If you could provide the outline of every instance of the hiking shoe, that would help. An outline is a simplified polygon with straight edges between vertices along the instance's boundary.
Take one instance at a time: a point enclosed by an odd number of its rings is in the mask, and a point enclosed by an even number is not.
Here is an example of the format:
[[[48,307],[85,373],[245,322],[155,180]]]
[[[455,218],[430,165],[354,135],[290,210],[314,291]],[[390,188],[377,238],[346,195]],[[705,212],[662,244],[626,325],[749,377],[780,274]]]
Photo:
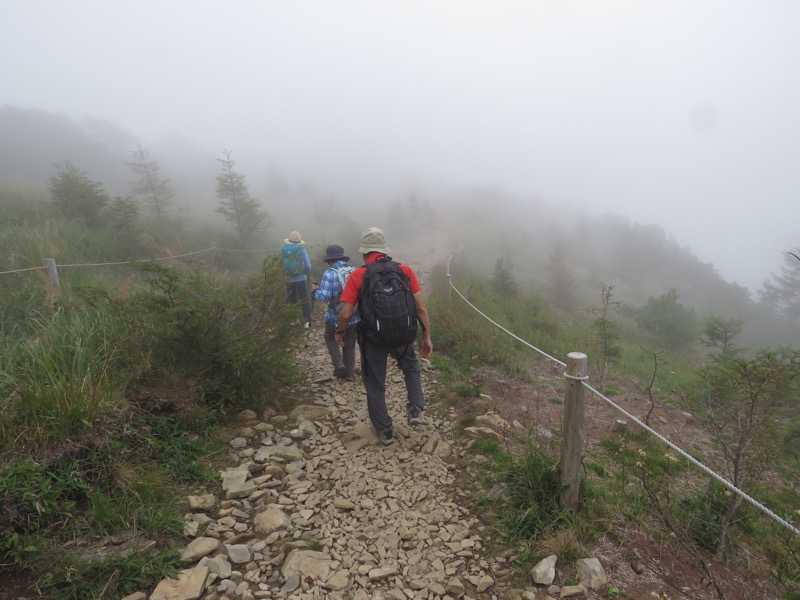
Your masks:
[[[372,430],[380,442],[385,446],[392,445],[395,441],[393,434],[393,429],[392,427],[382,430],[377,430],[372,424],[371,426]]]
[[[334,368],[334,376],[337,378],[341,379],[345,379],[347,374],[347,370],[345,366],[343,365],[338,365],[338,366]]]
[[[350,382],[351,382],[355,381],[355,376],[353,375],[346,375],[344,378],[345,381]]]
[[[414,406],[407,409],[407,421],[409,426],[414,426],[422,423],[422,419],[421,414],[422,410],[418,407]]]
[[[311,325],[310,321],[306,321],[308,322],[305,322],[304,327],[305,329],[309,329]]]

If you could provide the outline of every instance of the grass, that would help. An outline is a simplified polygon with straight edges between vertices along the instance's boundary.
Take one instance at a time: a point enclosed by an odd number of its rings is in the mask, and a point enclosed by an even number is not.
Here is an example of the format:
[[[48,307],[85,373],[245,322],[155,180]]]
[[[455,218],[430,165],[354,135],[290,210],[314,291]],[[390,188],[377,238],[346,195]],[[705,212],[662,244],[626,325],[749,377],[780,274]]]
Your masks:
[[[176,573],[178,558],[172,547],[183,542],[183,518],[178,502],[190,488],[211,486],[218,479],[212,464],[227,448],[213,433],[229,416],[245,407],[259,411],[296,377],[291,351],[300,335],[288,325],[281,272],[273,261],[259,261],[250,273],[233,273],[172,263],[60,269],[61,297],[37,270],[0,277],[0,542],[0,577],[6,582],[25,581],[40,594],[52,599],[121,597]],[[104,262],[116,256],[114,236],[73,223],[50,221],[28,227],[24,210],[19,218],[0,227],[0,248],[11,261],[0,269],[43,264],[43,257],[55,257],[59,263]],[[81,540],[101,536],[123,536],[157,543],[152,553],[98,558],[87,554]]]
[[[69,315],[64,309],[49,313],[34,313],[29,316],[30,335],[10,342],[8,352],[0,364],[0,393],[6,400],[0,418],[0,448],[30,449],[82,438],[99,427],[106,416],[118,410],[125,384],[115,374],[114,364],[118,348],[115,325],[108,315],[91,311],[78,311]]]
[[[447,294],[444,275],[435,269],[432,278],[433,284],[426,301],[437,324],[436,328],[437,346],[448,348],[448,354],[455,362],[459,369],[466,370],[477,364],[495,367],[506,373],[525,377],[527,372],[527,354],[523,346],[469,307],[462,299]],[[522,293],[512,298],[504,296],[478,277],[467,276],[461,285],[467,298],[478,307],[492,307],[491,318],[514,331],[521,337],[533,344],[553,348],[557,330],[557,320],[537,295]]]
[[[52,600],[85,600],[89,598],[123,597],[143,588],[151,588],[165,577],[176,577],[181,566],[179,552],[174,549],[167,549],[148,556],[113,556],[95,561],[80,560],[72,555],[67,556],[39,580],[37,588],[41,593]]]
[[[519,548],[519,562],[527,564],[550,554],[556,554],[566,561],[575,557],[583,547],[578,538],[578,529],[575,515],[560,506],[559,500],[561,489],[558,470],[552,460],[530,443],[519,456],[513,456],[496,440],[483,440],[472,443],[471,451],[486,458],[482,468],[481,483],[488,493],[478,498],[475,504],[476,511],[496,521],[502,542]]]

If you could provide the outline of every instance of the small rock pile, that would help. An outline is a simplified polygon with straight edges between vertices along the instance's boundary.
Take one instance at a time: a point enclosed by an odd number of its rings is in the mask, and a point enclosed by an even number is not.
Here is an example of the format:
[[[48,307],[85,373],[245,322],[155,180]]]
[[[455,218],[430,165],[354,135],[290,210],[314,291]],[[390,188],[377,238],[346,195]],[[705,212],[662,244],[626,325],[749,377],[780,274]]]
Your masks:
[[[391,370],[387,380],[387,401],[395,422],[396,444],[384,448],[368,426],[364,393],[360,381],[346,382],[332,378],[325,350],[306,349],[305,397],[312,403],[295,407],[288,415],[243,413],[239,434],[230,441],[231,466],[221,473],[221,493],[189,497],[184,531],[192,539],[181,555],[187,566],[178,579],[164,579],[149,596],[150,600],[236,600],[277,599],[431,600],[548,598],[542,589],[517,590],[512,587],[512,563],[508,551],[493,555],[489,549],[490,533],[469,510],[470,491],[458,487],[459,468],[448,457],[466,455],[454,442],[452,414],[424,413],[424,424],[411,428],[405,424],[405,392],[400,371]],[[422,377],[427,388],[436,384],[429,372]],[[125,600],[143,600],[147,595],[135,594]]]

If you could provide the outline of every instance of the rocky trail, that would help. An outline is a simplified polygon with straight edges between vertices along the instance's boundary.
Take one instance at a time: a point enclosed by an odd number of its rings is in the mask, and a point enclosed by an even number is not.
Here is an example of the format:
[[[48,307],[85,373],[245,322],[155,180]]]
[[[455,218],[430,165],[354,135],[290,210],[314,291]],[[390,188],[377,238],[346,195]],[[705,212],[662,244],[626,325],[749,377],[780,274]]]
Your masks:
[[[285,414],[241,414],[242,426],[230,442],[231,466],[221,475],[221,493],[189,497],[185,531],[193,537],[182,556],[190,566],[179,580],[164,580],[153,592],[150,599],[317,598],[499,598],[504,596],[511,569],[507,557],[487,555],[487,532],[463,501],[471,494],[456,484],[457,469],[446,460],[459,451],[452,437],[453,425],[447,414],[426,410],[424,423],[412,429],[405,422],[405,390],[399,370],[391,368],[387,379],[387,399],[395,424],[396,444],[386,447],[380,444],[368,425],[362,384],[335,379],[319,331],[310,331],[306,348],[297,359],[307,368],[299,395],[309,400]],[[429,398],[435,378],[429,371],[423,378]]]
[[[134,594],[125,600],[206,600],[274,598],[304,600],[329,598],[378,600],[547,598],[542,590],[515,588],[515,572],[507,549],[492,544],[492,533],[470,510],[476,474],[465,458],[468,454],[454,434],[454,411],[435,404],[436,374],[426,365],[422,381],[430,403],[422,424],[412,428],[405,423],[405,391],[400,370],[392,366],[387,377],[387,401],[394,422],[396,443],[388,447],[380,444],[368,425],[364,392],[360,381],[348,382],[334,378],[320,331],[312,329],[307,335],[307,346],[296,358],[306,369],[298,395],[307,400],[285,414],[243,412],[240,427],[230,441],[230,465],[222,472],[219,493],[188,497],[185,529],[190,541],[181,556],[188,566],[178,579],[163,580],[150,595]]]

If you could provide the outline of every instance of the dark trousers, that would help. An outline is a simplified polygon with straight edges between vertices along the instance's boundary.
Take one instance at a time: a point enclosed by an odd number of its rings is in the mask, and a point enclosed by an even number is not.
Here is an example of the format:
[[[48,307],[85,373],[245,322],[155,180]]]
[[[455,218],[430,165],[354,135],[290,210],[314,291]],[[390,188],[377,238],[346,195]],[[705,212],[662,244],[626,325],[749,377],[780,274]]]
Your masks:
[[[300,302],[301,304],[303,315],[306,321],[310,321],[311,312],[308,287],[307,286],[307,281],[294,282],[288,282],[287,291],[288,296],[287,301],[292,304]]]
[[[383,430],[393,426],[387,408],[385,394],[385,385],[388,357],[394,358],[403,373],[407,395],[407,406],[423,409],[425,405],[425,401],[421,383],[420,362],[416,354],[413,344],[399,347],[383,347],[372,345],[362,339],[358,340],[361,348],[361,360],[362,378],[367,396],[368,414],[373,426],[378,430]]]
[[[336,327],[333,323],[325,322],[324,338],[326,347],[329,353],[334,369],[340,365],[344,364],[346,371],[346,377],[354,377],[355,361],[356,325],[349,326],[344,335],[344,348],[340,348],[334,339]]]

